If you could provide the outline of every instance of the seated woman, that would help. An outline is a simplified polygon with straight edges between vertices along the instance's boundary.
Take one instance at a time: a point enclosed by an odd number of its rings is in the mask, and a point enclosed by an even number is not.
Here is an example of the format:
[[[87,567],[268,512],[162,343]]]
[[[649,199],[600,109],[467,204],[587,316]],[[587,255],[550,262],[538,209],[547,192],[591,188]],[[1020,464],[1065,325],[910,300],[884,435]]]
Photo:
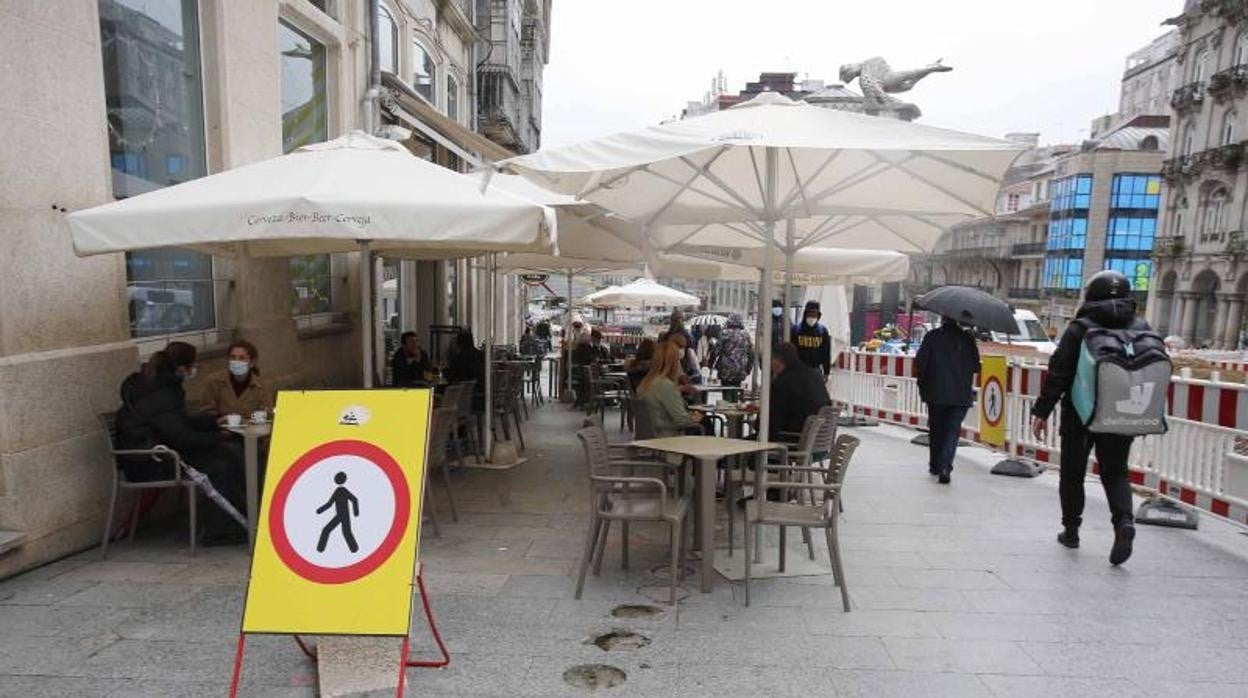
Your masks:
[[[176,451],[186,463],[207,475],[214,487],[241,512],[245,512],[243,460],[241,450],[221,429],[211,415],[188,415],[183,383],[195,375],[197,366],[197,350],[192,345],[182,342],[171,342],[168,346],[152,355],[140,371],[127,377],[120,387],[122,406],[117,413],[118,447],[125,449],[148,449],[160,443]],[[203,508],[204,545],[238,544],[247,542],[247,532],[217,506]],[[168,480],[174,477],[172,461],[137,456],[123,459],[122,466],[127,478],[132,481]]]
[[[395,387],[428,387],[429,383],[425,374],[432,372],[433,367],[426,352],[421,348],[419,338],[415,332],[407,331],[401,335],[399,347],[394,354],[391,360],[392,377],[391,384]]]
[[[626,362],[625,370],[632,388],[635,392],[641,382],[649,372],[654,354],[656,343],[653,339],[644,338],[638,347],[636,355]]]
[[[690,413],[677,383],[677,378],[680,372],[680,349],[673,342],[664,342],[656,346],[650,370],[638,387],[638,396],[644,408],[649,411],[657,438],[681,435],[689,428],[697,426],[697,422]]]
[[[208,376],[203,387],[203,407],[220,420],[230,414],[238,414],[246,421],[255,411],[271,411],[274,406],[274,394],[260,378],[258,364],[258,351],[253,344],[245,340],[235,340],[228,348],[226,369]]]

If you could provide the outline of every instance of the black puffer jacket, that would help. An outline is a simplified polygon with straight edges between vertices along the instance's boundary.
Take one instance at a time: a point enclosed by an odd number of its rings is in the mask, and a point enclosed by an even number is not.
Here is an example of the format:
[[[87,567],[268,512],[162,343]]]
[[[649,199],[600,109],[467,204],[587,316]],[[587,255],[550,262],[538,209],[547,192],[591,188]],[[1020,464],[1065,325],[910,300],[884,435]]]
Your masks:
[[[980,370],[980,357],[975,339],[967,332],[954,324],[943,324],[938,328],[927,333],[916,355],[917,381],[922,400],[928,404],[970,407],[974,402],[973,376]]]
[[[181,378],[171,374],[161,374],[149,380],[138,372],[126,378],[121,387],[122,406],[117,414],[118,444],[121,448],[149,448],[160,443],[175,450],[187,460],[193,462],[197,457],[214,451],[225,438],[212,416],[192,416],[187,413],[185,394]]]
[[[1071,322],[1067,326],[1054,353],[1049,361],[1047,377],[1040,395],[1032,409],[1031,415],[1045,419],[1049,417],[1060,399],[1063,409],[1063,425],[1079,423],[1078,417],[1068,417],[1075,413],[1069,390],[1075,376],[1082,342],[1087,330],[1083,322]],[[1111,299],[1084,303],[1077,312],[1076,319],[1085,319],[1097,326],[1110,329],[1124,329],[1134,327],[1140,329],[1150,329],[1146,322],[1136,317],[1137,304],[1133,298]]]

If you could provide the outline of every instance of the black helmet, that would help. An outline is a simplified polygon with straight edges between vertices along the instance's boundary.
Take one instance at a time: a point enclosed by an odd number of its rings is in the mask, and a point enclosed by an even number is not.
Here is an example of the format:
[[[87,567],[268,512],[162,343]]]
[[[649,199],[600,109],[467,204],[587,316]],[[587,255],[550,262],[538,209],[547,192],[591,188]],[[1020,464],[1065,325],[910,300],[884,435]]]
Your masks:
[[[1131,291],[1131,284],[1129,279],[1122,273],[1112,270],[1103,270],[1093,275],[1088,282],[1085,289],[1085,302],[1099,301],[1118,298],[1127,298]]]

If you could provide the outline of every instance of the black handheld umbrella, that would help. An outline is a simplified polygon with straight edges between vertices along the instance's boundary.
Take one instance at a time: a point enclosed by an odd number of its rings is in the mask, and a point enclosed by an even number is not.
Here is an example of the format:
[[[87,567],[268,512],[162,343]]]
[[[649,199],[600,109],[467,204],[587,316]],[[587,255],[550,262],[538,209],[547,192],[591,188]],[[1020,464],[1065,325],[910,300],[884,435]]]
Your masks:
[[[1016,334],[1018,330],[1011,308],[1007,303],[990,294],[975,288],[963,286],[943,286],[923,294],[914,300],[914,306],[952,318],[960,322],[987,330]]]

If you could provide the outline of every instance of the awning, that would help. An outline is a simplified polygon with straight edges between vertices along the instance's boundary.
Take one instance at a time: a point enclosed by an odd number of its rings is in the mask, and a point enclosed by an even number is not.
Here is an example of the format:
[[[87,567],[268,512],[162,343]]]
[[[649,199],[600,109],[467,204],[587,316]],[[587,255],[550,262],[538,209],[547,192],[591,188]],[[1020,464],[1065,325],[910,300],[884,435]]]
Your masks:
[[[388,72],[382,72],[383,95],[380,103],[384,109],[403,124],[417,130],[476,166],[484,161],[495,162],[514,157],[515,153],[449,118],[430,105],[418,95],[400,78]]]

